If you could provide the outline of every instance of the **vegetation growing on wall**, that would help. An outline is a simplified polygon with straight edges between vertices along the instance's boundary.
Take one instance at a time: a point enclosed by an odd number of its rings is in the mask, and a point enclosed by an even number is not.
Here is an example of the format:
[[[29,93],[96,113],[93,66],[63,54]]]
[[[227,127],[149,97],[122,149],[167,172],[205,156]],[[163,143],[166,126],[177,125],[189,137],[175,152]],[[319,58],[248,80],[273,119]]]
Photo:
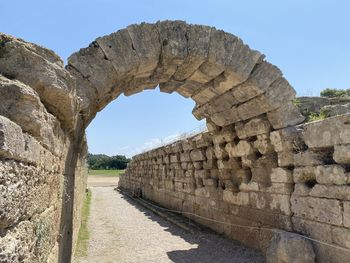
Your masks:
[[[87,162],[88,162],[89,169],[98,170],[104,169],[105,170],[122,170],[126,168],[127,164],[130,160],[123,155],[107,156],[109,155],[101,154],[93,154],[89,153]]]
[[[320,96],[323,97],[333,98],[334,97],[339,97],[350,96],[350,89],[332,89],[326,88],[328,89],[325,89],[320,92]]]

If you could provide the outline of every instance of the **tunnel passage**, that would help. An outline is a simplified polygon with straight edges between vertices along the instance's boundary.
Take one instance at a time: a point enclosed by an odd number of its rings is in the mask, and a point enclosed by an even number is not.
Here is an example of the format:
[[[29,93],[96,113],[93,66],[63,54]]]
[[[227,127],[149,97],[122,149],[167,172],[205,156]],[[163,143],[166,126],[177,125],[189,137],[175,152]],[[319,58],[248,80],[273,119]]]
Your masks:
[[[323,166],[342,176],[338,184],[346,184],[344,177],[349,160],[341,156],[350,142],[344,134],[348,131],[347,116],[319,124],[294,127],[305,119],[293,103],[295,92],[277,67],[267,62],[262,54],[249,48],[236,36],[211,27],[187,24],[181,21],[165,21],[152,24],[132,25],[109,35],[97,39],[88,46],[70,56],[66,67],[56,54],[42,47],[2,34],[0,36],[0,184],[2,188],[0,219],[1,236],[0,247],[5,259],[11,258],[57,262],[69,262],[73,251],[79,224],[80,210],[86,184],[86,173],[84,166],[86,151],[85,129],[97,113],[113,100],[123,93],[127,96],[159,86],[162,92],[177,92],[184,97],[193,99],[196,103],[193,113],[197,119],[206,119],[209,132],[201,135],[187,144],[182,142],[168,148],[156,150],[134,158],[126,175],[122,179],[125,188],[142,187],[147,196],[158,201],[170,200],[170,195],[160,195],[155,190],[164,187],[165,180],[172,180],[168,187],[184,187],[184,182],[175,185],[174,176],[182,177],[189,171],[199,171],[194,177],[193,188],[189,194],[196,201],[196,190],[204,203],[211,201],[206,198],[208,187],[215,187],[218,198],[224,200],[219,209],[225,210],[238,208],[246,213],[243,217],[252,219],[256,225],[262,225],[269,219],[274,221],[273,227],[310,234],[316,224],[337,227],[332,233],[349,227],[347,213],[349,205],[343,199],[330,201],[320,198],[327,194],[319,190],[312,198],[307,195],[315,187],[333,184],[328,181],[317,180],[316,174],[324,175]],[[242,231],[236,233],[235,239],[244,240],[248,235],[257,243],[249,244],[259,248],[260,240],[250,233]],[[336,216],[323,221],[318,207],[330,207]],[[302,187],[316,181],[309,191],[294,193],[294,182]],[[290,179],[297,165],[299,178]],[[235,178],[237,171],[246,171],[239,180]],[[332,138],[326,136],[328,126],[332,126]],[[313,213],[302,210],[309,205],[314,207]],[[267,204],[272,212],[267,214],[264,209]],[[215,169],[222,170],[215,178]],[[241,202],[237,207],[233,206],[234,201]],[[344,243],[338,235],[337,243]],[[244,191],[253,193],[236,195]],[[299,215],[293,221],[292,214]],[[286,191],[281,194],[272,191]]]

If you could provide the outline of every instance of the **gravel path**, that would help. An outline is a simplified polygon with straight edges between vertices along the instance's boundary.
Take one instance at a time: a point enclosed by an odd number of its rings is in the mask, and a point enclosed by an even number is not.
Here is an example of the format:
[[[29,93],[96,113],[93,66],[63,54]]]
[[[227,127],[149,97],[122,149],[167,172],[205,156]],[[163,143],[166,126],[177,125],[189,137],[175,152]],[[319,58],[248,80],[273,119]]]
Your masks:
[[[258,252],[244,247],[233,241],[214,234],[210,231],[191,234],[166,221],[141,207],[129,199],[113,189],[113,187],[92,187],[92,193],[91,212],[88,225],[90,232],[90,238],[88,252],[88,256],[84,259],[80,258],[75,260],[76,263],[107,263],[111,262],[126,263],[159,263],[168,262],[185,263],[234,262],[263,262],[262,256]]]

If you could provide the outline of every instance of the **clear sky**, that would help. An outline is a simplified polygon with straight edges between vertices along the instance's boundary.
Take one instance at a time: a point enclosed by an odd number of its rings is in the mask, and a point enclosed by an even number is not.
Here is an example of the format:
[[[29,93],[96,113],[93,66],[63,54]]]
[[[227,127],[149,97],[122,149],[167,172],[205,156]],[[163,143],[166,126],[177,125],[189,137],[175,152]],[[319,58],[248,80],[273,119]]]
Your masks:
[[[297,95],[318,95],[320,90],[327,88],[350,88],[350,0],[265,0],[243,0],[239,1],[229,0],[157,0],[59,0],[1,0],[0,31],[44,46],[53,50],[65,60],[72,53],[87,45],[97,37],[122,29],[130,24],[168,19],[178,19],[193,23],[210,25],[241,37],[245,43],[265,54],[268,61],[278,66],[297,91]],[[164,94],[157,91],[148,91],[129,97],[121,96],[102,111],[90,125],[87,132],[90,151],[94,153],[123,154],[130,156],[144,148],[150,147],[165,138],[197,128],[201,124],[190,114],[195,103],[176,94]]]

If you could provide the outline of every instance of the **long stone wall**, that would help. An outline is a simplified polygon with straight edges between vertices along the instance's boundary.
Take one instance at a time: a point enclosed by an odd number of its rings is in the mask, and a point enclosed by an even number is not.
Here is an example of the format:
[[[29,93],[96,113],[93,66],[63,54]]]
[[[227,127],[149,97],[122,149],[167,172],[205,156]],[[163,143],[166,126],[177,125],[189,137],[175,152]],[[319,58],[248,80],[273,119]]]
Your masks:
[[[250,246],[266,251],[273,233],[264,228],[281,229],[302,234],[323,242],[350,249],[350,178],[349,174],[350,148],[350,115],[339,116],[320,121],[273,131],[264,115],[244,123],[242,122],[220,128],[212,124],[208,125],[210,131],[136,156],[132,160],[125,173],[120,179],[120,187],[136,193],[142,192],[143,197],[175,210],[184,212],[185,216]],[[313,242],[317,262],[346,262],[350,254],[340,249]],[[261,229],[242,228],[234,225],[261,227]],[[216,223],[213,221],[219,221],[227,224]]]

